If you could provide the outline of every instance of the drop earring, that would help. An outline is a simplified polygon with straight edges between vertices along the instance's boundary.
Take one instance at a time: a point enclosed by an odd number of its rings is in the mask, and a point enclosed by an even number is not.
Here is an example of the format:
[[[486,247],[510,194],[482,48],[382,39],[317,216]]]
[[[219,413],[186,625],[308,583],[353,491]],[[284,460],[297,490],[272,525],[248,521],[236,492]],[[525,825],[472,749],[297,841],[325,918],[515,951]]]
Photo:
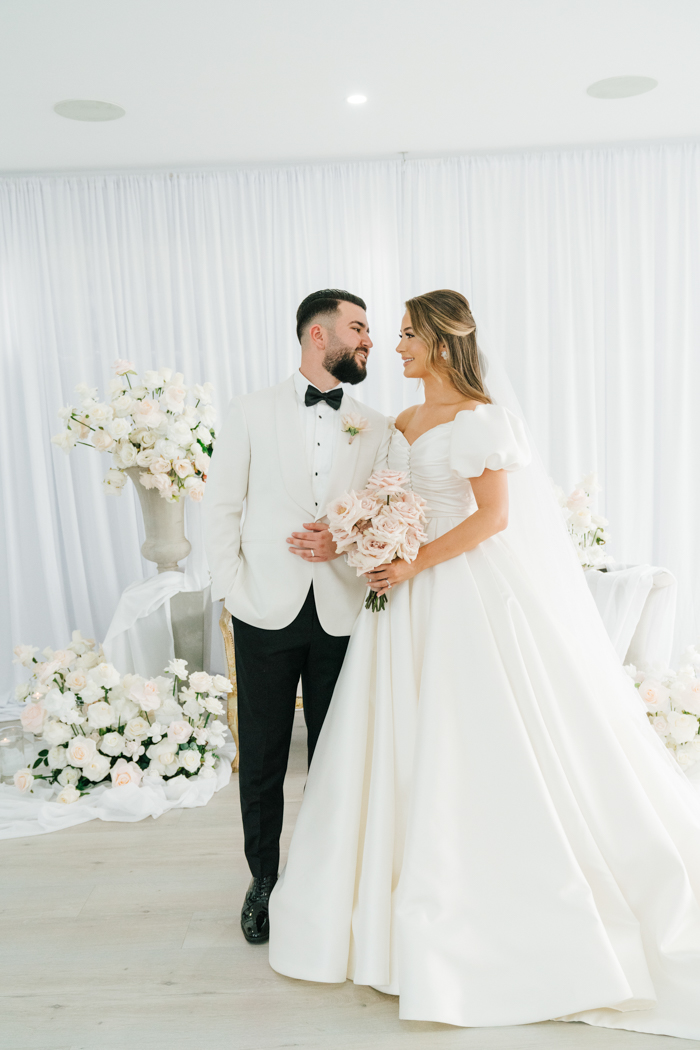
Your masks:
[[[447,359],[448,354],[446,349],[441,352],[441,355],[443,359]]]

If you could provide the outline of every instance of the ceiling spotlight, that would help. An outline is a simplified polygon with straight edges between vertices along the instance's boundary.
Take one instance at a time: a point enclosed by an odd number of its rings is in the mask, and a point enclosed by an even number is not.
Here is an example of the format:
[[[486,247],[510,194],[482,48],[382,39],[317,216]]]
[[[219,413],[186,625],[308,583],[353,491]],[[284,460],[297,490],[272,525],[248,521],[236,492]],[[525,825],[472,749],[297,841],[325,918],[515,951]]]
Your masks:
[[[347,102],[353,105],[360,105],[366,103],[367,97],[361,94],[354,94],[347,97]]]
[[[108,102],[93,100],[69,99],[56,103],[53,108],[58,115],[69,119],[95,122],[116,120],[124,116],[126,111],[121,107]]]
[[[604,99],[617,99],[630,97],[651,91],[658,86],[658,81],[654,78],[642,76],[619,76],[604,79],[591,84],[587,89],[587,94],[592,97]]]

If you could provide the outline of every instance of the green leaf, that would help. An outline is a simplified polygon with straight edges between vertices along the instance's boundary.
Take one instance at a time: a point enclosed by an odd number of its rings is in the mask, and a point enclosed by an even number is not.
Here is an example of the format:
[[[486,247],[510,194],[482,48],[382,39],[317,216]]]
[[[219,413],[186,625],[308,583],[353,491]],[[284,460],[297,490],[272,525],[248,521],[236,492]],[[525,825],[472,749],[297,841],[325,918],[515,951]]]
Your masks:
[[[48,749],[45,749],[38,752],[38,755],[42,757],[46,757],[48,754]]]
[[[45,761],[41,758],[37,758],[32,767],[34,769],[35,769]]]

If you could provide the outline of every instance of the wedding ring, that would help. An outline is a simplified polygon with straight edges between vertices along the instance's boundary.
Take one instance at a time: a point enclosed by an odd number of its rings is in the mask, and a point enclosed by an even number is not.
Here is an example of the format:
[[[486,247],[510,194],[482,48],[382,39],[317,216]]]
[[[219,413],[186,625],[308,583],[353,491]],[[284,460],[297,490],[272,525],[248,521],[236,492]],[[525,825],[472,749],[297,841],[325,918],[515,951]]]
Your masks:
[[[315,553],[313,549],[313,547],[311,550],[312,558],[315,557]]]

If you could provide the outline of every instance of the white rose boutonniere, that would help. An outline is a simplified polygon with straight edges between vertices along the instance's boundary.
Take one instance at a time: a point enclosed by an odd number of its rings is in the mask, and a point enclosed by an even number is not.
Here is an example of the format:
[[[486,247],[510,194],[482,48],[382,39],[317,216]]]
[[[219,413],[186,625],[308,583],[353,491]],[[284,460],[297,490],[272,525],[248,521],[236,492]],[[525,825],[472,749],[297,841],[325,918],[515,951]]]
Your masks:
[[[341,424],[343,433],[349,434],[349,443],[351,444],[357,435],[363,432],[371,429],[367,420],[359,415],[359,413],[346,413],[341,418]]]

